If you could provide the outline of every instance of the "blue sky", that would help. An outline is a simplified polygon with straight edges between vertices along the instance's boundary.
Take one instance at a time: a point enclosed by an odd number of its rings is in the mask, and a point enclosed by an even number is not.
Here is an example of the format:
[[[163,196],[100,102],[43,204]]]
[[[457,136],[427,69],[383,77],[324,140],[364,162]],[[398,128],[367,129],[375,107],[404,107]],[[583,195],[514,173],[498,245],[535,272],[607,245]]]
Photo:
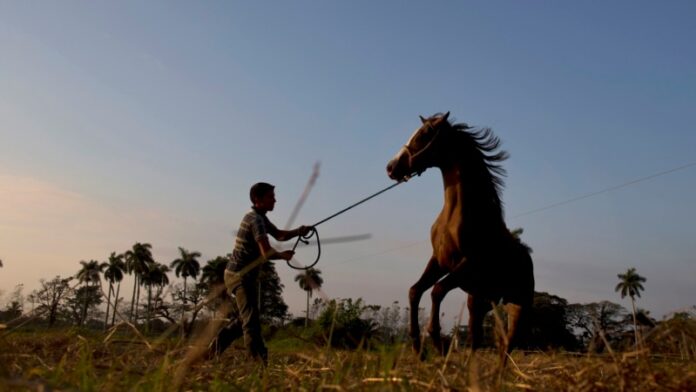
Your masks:
[[[7,2],[0,5],[0,254],[0,288],[7,293],[20,281],[30,290],[42,278],[75,273],[81,260],[105,260],[111,251],[124,251],[137,241],[151,243],[158,262],[171,262],[179,246],[202,252],[205,260],[232,250],[234,228],[248,208],[248,187],[260,179],[276,184],[279,203],[269,218],[283,226],[317,161],[321,161],[321,174],[296,223],[313,223],[390,184],[383,168],[419,124],[418,116],[449,110],[457,120],[493,129],[510,155],[504,198],[509,227],[524,227],[523,239],[534,249],[537,287],[576,302],[620,299],[613,290],[617,274],[632,266],[648,279],[639,305],[658,315],[695,303],[696,166],[542,212],[515,217],[529,211],[696,161],[696,23],[696,6],[691,2],[410,2],[295,2],[117,2]],[[322,237],[371,233],[369,241],[325,247],[320,264],[328,297],[364,297],[367,302],[387,305],[396,300],[405,305],[408,287],[417,280],[429,256],[428,230],[443,202],[439,173],[433,170],[320,227]],[[278,266],[292,313],[301,314],[305,296],[293,281],[294,271]],[[445,303],[446,320],[457,314],[465,295],[452,292]],[[309,260],[313,255],[303,250],[297,258]]]

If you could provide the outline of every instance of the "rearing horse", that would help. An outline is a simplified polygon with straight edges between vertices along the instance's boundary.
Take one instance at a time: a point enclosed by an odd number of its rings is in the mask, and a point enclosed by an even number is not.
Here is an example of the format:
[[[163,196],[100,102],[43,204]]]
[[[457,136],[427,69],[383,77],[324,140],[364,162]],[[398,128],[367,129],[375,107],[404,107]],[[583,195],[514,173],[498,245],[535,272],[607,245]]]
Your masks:
[[[507,153],[498,149],[500,141],[488,128],[474,130],[466,124],[450,124],[449,112],[426,118],[420,117],[422,124],[387,165],[389,178],[400,181],[434,166],[442,172],[445,199],[443,208],[431,229],[432,255],[422,275],[409,291],[410,313],[410,334],[415,352],[421,352],[420,330],[418,323],[418,307],[422,294],[432,286],[432,306],[430,323],[427,329],[438,349],[444,354],[447,348],[443,346],[440,333],[439,311],[441,302],[447,293],[457,287],[468,293],[469,326],[470,342],[474,350],[481,346],[483,334],[483,318],[494,303],[504,302],[508,321],[507,336],[502,337],[506,353],[511,350],[515,332],[531,308],[534,289],[533,265],[528,248],[512,235],[504,223],[500,189],[503,184],[502,177],[505,173],[499,163],[507,158]]]

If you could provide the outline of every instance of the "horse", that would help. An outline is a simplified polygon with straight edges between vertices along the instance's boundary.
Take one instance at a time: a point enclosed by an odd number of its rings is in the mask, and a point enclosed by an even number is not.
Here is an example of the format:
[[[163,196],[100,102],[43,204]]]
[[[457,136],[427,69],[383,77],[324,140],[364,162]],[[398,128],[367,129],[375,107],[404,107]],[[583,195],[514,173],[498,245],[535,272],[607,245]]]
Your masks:
[[[402,182],[432,167],[440,168],[444,187],[444,206],[432,226],[430,234],[433,252],[421,277],[409,290],[410,322],[409,332],[415,352],[423,355],[418,317],[418,307],[422,294],[431,287],[432,307],[428,331],[436,348],[445,356],[447,350],[440,333],[439,311],[441,302],[449,291],[458,287],[467,293],[469,344],[474,351],[483,344],[483,320],[486,314],[496,304],[502,303],[507,316],[507,333],[501,336],[502,346],[501,355],[509,354],[515,341],[526,327],[533,300],[534,286],[533,264],[529,248],[511,233],[504,222],[502,201],[500,195],[505,171],[500,164],[509,155],[504,151],[499,150],[500,140],[489,128],[476,129],[464,123],[450,124],[448,112],[436,114],[426,119],[419,115],[422,124],[387,164],[387,174],[391,179]]]

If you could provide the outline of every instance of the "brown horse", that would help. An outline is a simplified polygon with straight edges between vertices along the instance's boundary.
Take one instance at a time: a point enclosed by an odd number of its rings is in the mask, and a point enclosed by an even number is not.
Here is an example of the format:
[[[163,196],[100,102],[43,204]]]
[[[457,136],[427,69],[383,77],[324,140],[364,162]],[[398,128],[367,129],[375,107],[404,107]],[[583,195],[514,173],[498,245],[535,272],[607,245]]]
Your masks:
[[[497,150],[501,141],[487,128],[475,130],[465,124],[450,124],[449,112],[426,118],[421,117],[422,124],[388,164],[387,171],[390,178],[401,181],[432,167],[440,168],[443,177],[445,205],[431,228],[432,255],[422,275],[409,291],[410,313],[410,333],[415,351],[422,354],[420,332],[418,322],[418,307],[422,294],[432,286],[432,306],[430,323],[427,329],[438,349],[444,354],[447,348],[443,345],[440,333],[439,310],[441,302],[450,289],[459,288],[468,293],[469,337],[473,350],[481,346],[483,331],[483,318],[493,305],[502,302],[508,317],[507,335],[502,337],[505,353],[511,349],[516,330],[523,328],[524,320],[531,308],[534,289],[533,265],[528,248],[512,235],[504,223],[500,192],[503,182],[501,178],[505,173],[499,163],[507,158],[506,152]]]

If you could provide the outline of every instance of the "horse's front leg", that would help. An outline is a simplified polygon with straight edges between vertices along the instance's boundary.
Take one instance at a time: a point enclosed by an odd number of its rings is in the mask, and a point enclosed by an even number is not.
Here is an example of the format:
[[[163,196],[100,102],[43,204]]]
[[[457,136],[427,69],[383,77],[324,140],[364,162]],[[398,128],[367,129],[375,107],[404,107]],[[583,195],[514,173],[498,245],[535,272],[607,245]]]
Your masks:
[[[440,281],[435,284],[431,293],[432,304],[430,320],[428,331],[436,348],[437,348],[441,355],[446,355],[448,348],[442,342],[440,321],[439,317],[440,307],[442,301],[449,291],[459,286],[456,275],[450,274]]]
[[[433,256],[428,263],[420,279],[410,288],[409,293],[410,319],[410,323],[409,334],[412,340],[412,344],[413,348],[416,353],[421,353],[421,341],[418,317],[419,304],[423,293],[432,286],[446,273],[440,268],[436,259]]]

